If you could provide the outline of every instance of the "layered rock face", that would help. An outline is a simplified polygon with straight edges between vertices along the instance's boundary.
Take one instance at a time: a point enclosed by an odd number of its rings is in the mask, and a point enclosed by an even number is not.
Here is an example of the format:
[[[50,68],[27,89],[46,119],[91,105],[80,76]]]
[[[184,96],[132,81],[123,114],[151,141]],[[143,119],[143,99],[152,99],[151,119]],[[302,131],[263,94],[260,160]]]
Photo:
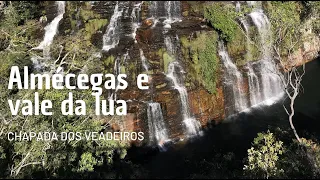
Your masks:
[[[91,9],[103,19],[107,19],[107,25],[101,27],[98,31],[93,33],[91,40],[94,45],[101,50],[100,55],[106,65],[104,69],[108,72],[116,74],[127,73],[128,89],[104,92],[105,98],[126,100],[128,105],[128,114],[123,117],[117,117],[112,126],[114,130],[127,131],[144,131],[146,140],[141,143],[161,146],[168,141],[175,141],[201,135],[201,128],[207,126],[208,123],[218,123],[228,117],[281,94],[281,85],[278,77],[265,69],[277,70],[268,41],[270,34],[270,24],[267,17],[259,5],[238,22],[246,36],[241,40],[237,51],[233,51],[231,45],[224,42],[215,36],[215,31],[195,8],[194,4],[177,1],[152,1],[148,2],[132,1],[128,2],[118,1],[109,1],[107,2],[94,2],[84,5],[80,3],[75,10],[80,15],[84,9]],[[319,50],[319,38],[306,30],[303,46],[296,51],[291,59],[297,65],[315,58]],[[136,85],[136,77],[140,74],[147,74],[150,79],[146,85],[150,85],[148,90],[139,90]],[[264,47],[254,52],[247,45],[251,39],[256,38]],[[54,3],[48,3],[48,23],[57,15],[53,10]],[[59,30],[61,37],[71,24],[62,20]],[[84,28],[81,21],[91,21],[75,17],[77,21],[76,25],[79,29]],[[198,6],[211,4],[207,2],[201,2]],[[68,16],[70,10],[66,10],[64,17]],[[212,57],[215,61],[208,61]],[[212,45],[211,49],[206,47]]]
[[[126,100],[128,103],[128,111],[130,114],[122,122],[126,125],[118,125],[125,128],[122,131],[132,130],[145,132],[148,142],[152,135],[148,133],[157,133],[150,130],[150,126],[156,126],[158,119],[148,119],[148,104],[153,103],[159,103],[164,121],[163,126],[167,131],[167,139],[164,140],[184,138],[188,135],[188,126],[192,126],[197,129],[207,125],[208,121],[221,121],[224,117],[224,103],[223,98],[222,83],[220,83],[216,94],[209,93],[203,86],[185,87],[185,79],[187,72],[183,72],[187,68],[182,55],[179,38],[184,36],[188,37],[197,31],[210,31],[205,22],[199,17],[182,18],[182,10],[187,10],[183,3],[177,2],[150,2],[150,4],[138,2],[121,2],[105,4],[100,4],[92,7],[101,13],[103,8],[113,11],[113,14],[108,12],[105,16],[112,21],[117,21],[112,28],[116,29],[116,34],[119,38],[115,47],[102,52],[103,57],[107,58],[111,56],[121,59],[119,64],[123,72],[127,73],[129,80],[129,87],[125,90],[121,90],[117,91],[117,98]],[[139,90],[136,86],[136,81],[137,74],[146,73],[149,77],[149,90]],[[169,64],[174,61],[178,63],[180,67],[174,67],[173,74],[174,80],[168,77],[168,72]],[[196,125],[188,124],[189,119],[193,119],[189,122]],[[115,17],[116,12],[118,17]],[[176,85],[174,81],[178,82]]]

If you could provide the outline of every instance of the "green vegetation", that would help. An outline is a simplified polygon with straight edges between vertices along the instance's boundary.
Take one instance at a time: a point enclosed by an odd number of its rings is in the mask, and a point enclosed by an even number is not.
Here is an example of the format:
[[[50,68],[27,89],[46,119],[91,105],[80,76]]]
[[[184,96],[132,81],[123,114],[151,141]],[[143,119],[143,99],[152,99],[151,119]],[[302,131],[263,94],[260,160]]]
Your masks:
[[[92,35],[98,31],[100,29],[106,25],[108,21],[105,19],[90,19],[92,20],[88,20],[88,21],[85,25],[85,27],[86,39],[90,39]]]
[[[17,90],[19,89],[8,90],[8,80],[11,66],[18,65],[22,70],[23,66],[29,66],[29,72],[36,73],[38,72],[32,68],[32,61],[30,60],[32,56],[42,56],[40,52],[30,51],[31,47],[36,47],[40,42],[43,37],[38,35],[41,28],[38,18],[43,10],[32,7],[41,7],[35,2],[15,2],[6,6],[1,12],[0,27],[0,55],[2,58],[0,69],[0,103],[1,107],[0,114],[1,119],[0,128],[0,178],[28,178],[36,176],[56,178],[59,177],[84,177],[90,172],[94,171],[100,167],[104,167],[104,173],[112,173],[112,169],[114,161],[114,157],[118,156],[119,160],[124,158],[126,155],[127,142],[102,140],[94,141],[79,140],[77,141],[37,141],[34,139],[31,141],[8,141],[5,135],[9,132],[55,132],[58,134],[62,132],[91,132],[95,131],[98,132],[102,130],[102,124],[109,121],[109,117],[102,118],[95,116],[94,109],[94,98],[91,94],[91,90],[72,90],[74,99],[82,99],[86,102],[87,116],[62,116],[60,109],[62,100],[67,99],[69,90],[38,90],[39,94],[41,100],[46,99],[52,100],[53,106],[52,111],[54,112],[52,116],[38,115],[40,116],[25,116],[21,114],[13,117],[10,113],[9,106],[6,100],[28,99],[33,100],[35,90]],[[81,16],[84,21],[84,27],[76,31],[64,31],[70,33],[63,37],[56,36],[51,46],[50,59],[46,60],[51,64],[54,69],[63,64],[66,72],[71,73],[79,73],[79,70],[84,70],[89,74],[103,72],[103,63],[108,64],[115,59],[111,57],[104,62],[92,54],[99,51],[91,42],[91,36],[106,25],[107,21],[94,14],[92,10],[83,8]],[[74,10],[69,7],[66,13],[67,18],[74,18],[72,14]],[[24,11],[20,8],[27,8],[30,7],[29,11]]]
[[[195,13],[195,14],[203,16],[204,14],[204,10],[205,4],[204,6],[203,2],[189,1],[186,2],[190,5],[190,9],[191,13]],[[186,13],[187,16],[190,12],[186,11],[183,13]]]
[[[301,28],[301,24],[300,13],[302,8],[300,2],[294,1],[283,2],[277,1],[268,2],[267,9],[267,14],[269,18],[272,28],[274,39],[274,44],[278,47],[279,55],[285,57],[299,46],[301,38],[301,34],[298,30]]]
[[[236,19],[240,18],[244,18],[246,14],[250,13],[253,9],[251,7],[241,6],[241,11],[236,13],[234,6],[231,4],[219,2],[220,3],[211,3],[211,5],[206,6],[204,16],[210,23],[213,27],[215,29],[219,32],[220,37],[227,42],[228,52],[230,56],[235,62],[239,66],[244,65],[246,62],[258,59],[260,54],[258,48],[255,44],[255,41],[250,38],[252,38],[251,34],[257,30],[250,28],[249,33],[247,38],[245,31],[241,28]]]
[[[152,52],[153,56],[161,57],[160,58],[160,64],[162,66],[163,70],[163,72],[167,73],[168,71],[168,66],[170,63],[171,62],[175,60],[175,58],[170,55],[165,49],[161,48],[159,50],[153,53]],[[157,61],[152,61],[148,60],[150,63],[155,64],[159,64],[159,63],[155,62]]]
[[[165,53],[164,51],[162,56],[163,58],[163,62],[164,72],[167,73],[168,71],[168,66],[170,63],[170,62],[174,61],[174,58],[172,57],[165,51]]]
[[[207,6],[206,6],[204,14],[204,16],[210,23],[213,27],[221,33],[221,37],[227,41],[230,41],[234,39],[237,34],[236,32],[238,27],[237,23],[234,19],[238,16],[233,5],[232,4],[218,3],[212,3],[211,5]]]
[[[218,74],[219,64],[219,59],[217,55],[217,43],[218,35],[213,30],[212,32],[200,33],[197,38],[193,39],[189,41],[186,37],[181,37],[181,41],[185,58],[186,58],[190,55],[191,59],[190,66],[189,65],[190,70],[190,74],[193,82],[198,81],[211,93],[216,93],[216,86]]]
[[[77,141],[10,141],[6,139],[8,132],[30,131],[37,132],[49,131],[58,133],[75,131],[83,133],[87,131],[114,131],[108,126],[110,121],[117,122],[123,122],[124,118],[119,116],[105,117],[96,116],[94,112],[95,105],[91,90],[71,90],[75,99],[83,99],[86,103],[86,116],[63,116],[60,111],[61,102],[68,97],[69,90],[37,90],[41,100],[50,99],[53,103],[53,116],[25,116],[20,113],[16,116],[11,115],[7,100],[28,99],[33,100],[34,90],[19,90],[15,88],[8,91],[8,80],[11,66],[17,66],[22,70],[23,66],[29,66],[29,73],[38,73],[37,69],[33,67],[32,57],[38,57],[44,67],[44,71],[48,72],[63,66],[65,73],[84,73],[88,74],[99,73],[112,73],[114,69],[114,63],[119,54],[98,54],[101,50],[100,43],[94,40],[100,38],[109,21],[91,8],[90,2],[67,2],[65,15],[59,26],[58,32],[53,41],[48,59],[42,60],[42,52],[31,49],[39,44],[43,38],[45,24],[40,22],[40,17],[46,15],[44,7],[50,2],[6,1],[6,5],[0,10],[0,55],[1,59],[0,74],[0,178],[127,178],[136,178],[154,177],[168,171],[165,169],[155,176],[154,171],[146,171],[151,163],[140,163],[142,158],[157,153],[145,153],[137,158],[139,163],[136,163],[127,157],[127,151],[130,146],[127,142],[102,140],[92,141],[81,140]],[[204,150],[190,146],[192,153],[177,154],[174,160],[183,171],[190,171],[190,178],[233,178],[237,177],[264,178],[320,178],[320,146],[315,138],[301,138],[302,142],[298,143],[290,136],[269,132],[259,133],[251,145],[241,141],[242,150],[237,149],[231,152],[220,150],[215,144]],[[191,89],[202,86],[210,93],[215,94],[219,78],[219,59],[217,49],[217,42],[221,39],[226,41],[228,52],[239,67],[248,61],[259,59],[260,47],[254,45],[258,38],[257,29],[252,25],[249,30],[249,46],[247,42],[247,38],[237,22],[237,18],[244,16],[252,10],[245,6],[241,6],[241,12],[235,12],[234,4],[218,2],[210,2],[200,3],[190,1],[191,9],[183,12],[185,16],[196,18],[204,16],[210,23],[213,28],[203,28],[201,32],[191,33],[195,29],[177,31],[179,36],[186,35],[180,38],[183,58],[182,65],[187,73],[185,85]],[[301,45],[301,35],[300,30],[306,21],[312,21],[312,32],[319,33],[320,29],[319,17],[320,2],[284,2],[276,1],[263,3],[263,7],[271,22],[274,44],[285,59],[289,53]],[[175,59],[164,49],[160,48],[157,52],[145,52],[154,71],[147,74],[167,72],[169,63]],[[131,52],[132,58],[126,62],[122,61],[120,71],[128,75],[128,82],[133,84],[141,68],[137,67],[140,61],[139,55]],[[199,96],[199,101],[190,106],[190,111],[199,110],[201,113],[209,109],[202,109],[202,104],[210,104],[211,99],[203,99]],[[155,93],[169,93],[162,88],[168,87],[167,82],[159,83],[156,76]],[[141,46],[145,49],[159,48],[158,44],[144,44],[140,42],[133,45],[133,49],[138,50],[137,46]],[[141,114],[135,113],[132,126],[136,127],[136,123],[145,123]],[[163,108],[163,114],[176,114],[165,104],[161,104]],[[143,101],[156,100],[162,98],[157,94],[153,97],[143,97]],[[142,99],[138,99],[129,111],[142,108],[138,103]],[[148,14],[147,7],[143,7],[140,15],[144,18]],[[145,96],[138,93],[131,98]],[[164,119],[172,124],[174,119]],[[182,153],[182,149],[171,153]],[[150,0],[143,3],[150,6]],[[157,28],[149,32],[157,32]],[[169,178],[175,177],[170,174]],[[200,108],[196,109],[198,104]]]
[[[43,2],[31,1],[12,1],[12,5],[14,6],[17,11],[18,16],[15,17],[17,21],[21,24],[25,23],[25,21],[33,19],[38,18],[42,15],[41,8],[43,8]]]
[[[315,33],[319,34],[320,32],[320,2],[318,1],[304,1],[302,2],[305,7],[305,11],[304,12],[306,15],[304,19],[307,20],[311,18],[312,18],[312,28]]]
[[[286,131],[278,129],[275,134],[269,131],[266,133],[258,133],[258,136],[254,140],[250,149],[248,149],[248,155],[246,159],[247,163],[244,167],[245,176],[252,178],[288,178],[292,177],[299,178],[316,178],[320,176],[319,166],[320,164],[320,144],[310,139],[301,138],[302,142],[298,143],[293,136],[288,135]],[[283,143],[283,141],[275,140],[279,138],[283,139],[287,143]]]
[[[228,51],[228,52],[230,56],[237,64],[238,65],[242,65],[246,63],[247,61],[246,54],[247,56],[247,41],[246,37],[240,28],[236,28],[236,34],[237,34],[231,41],[227,43]]]
[[[276,176],[284,172],[283,171],[282,169],[278,169],[276,164],[279,159],[279,156],[282,155],[282,154],[284,150],[282,141],[277,141],[274,136],[273,134],[268,131],[266,134],[262,133],[258,133],[258,137],[255,138],[253,142],[253,147],[251,147],[248,151],[248,165],[244,165],[244,170],[250,172],[250,175],[253,175],[253,177],[268,178]]]

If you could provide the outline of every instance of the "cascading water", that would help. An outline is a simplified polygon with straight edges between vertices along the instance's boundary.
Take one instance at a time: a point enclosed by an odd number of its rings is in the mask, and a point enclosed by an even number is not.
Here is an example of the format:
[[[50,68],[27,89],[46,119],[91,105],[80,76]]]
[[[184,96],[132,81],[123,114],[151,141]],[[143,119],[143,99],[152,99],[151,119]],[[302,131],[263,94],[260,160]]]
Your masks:
[[[167,9],[167,13],[166,15],[167,19],[172,20],[172,21],[179,20],[181,17],[181,5],[180,1],[165,1],[165,8]]]
[[[237,1],[236,4],[236,11],[239,12],[241,11],[241,5],[239,1]]]
[[[263,92],[263,100],[267,100],[276,96],[283,93],[283,87],[279,75],[281,75],[276,66],[273,60],[271,50],[271,44],[272,46],[271,38],[272,40],[271,34],[270,23],[267,16],[264,14],[262,9],[257,9],[252,12],[249,15],[252,19],[253,22],[257,28],[259,33],[262,51],[262,58],[259,62],[259,67],[260,65],[259,72],[261,77],[261,81]]]
[[[252,12],[249,15],[257,28],[259,33],[260,39],[261,47],[263,51],[262,52],[263,59],[266,58],[270,58],[271,56],[271,34],[270,23],[267,16],[264,14],[262,9],[257,9]]]
[[[159,19],[165,19],[163,22],[165,28],[171,28],[171,26],[170,24],[180,20],[181,18],[181,5],[180,1],[152,1],[150,7],[149,5],[149,9],[151,17],[150,19],[153,19],[154,22],[153,27],[155,26],[158,21],[159,23]]]
[[[264,100],[261,97],[260,86],[259,82],[259,78],[254,71],[251,63],[248,63],[246,66],[248,70],[247,74],[248,80],[249,90],[249,94],[250,106],[253,106]],[[246,46],[247,50],[246,53],[246,57],[247,61],[251,61],[252,59],[252,57],[251,52],[249,48],[250,46],[249,29],[249,25],[247,20],[244,16],[244,18],[241,18],[240,21],[245,31],[246,35]]]
[[[176,69],[180,69],[180,74],[182,69],[177,61],[174,61],[169,64],[167,77],[173,82],[174,86],[174,88],[178,90],[180,98],[181,106],[181,112],[183,116],[183,122],[186,128],[187,133],[185,134],[193,136],[194,135],[198,135],[200,130],[200,122],[195,119],[192,116],[191,118],[189,107],[188,96],[186,88],[179,82],[180,80],[178,77],[178,72],[176,72]]]
[[[105,51],[108,51],[113,48],[117,46],[119,44],[120,36],[120,22],[121,18],[120,18],[122,15],[124,10],[123,8],[119,8],[120,3],[117,0],[116,6],[115,4],[114,12],[110,20],[110,22],[107,28],[106,32],[103,36],[103,48],[101,48]]]
[[[252,66],[249,62],[247,66],[248,70],[248,74],[247,72],[248,78],[249,89],[250,95],[250,106],[253,106],[263,101],[262,96],[261,98],[261,93],[260,88],[259,79],[255,72],[254,71]]]
[[[272,40],[270,27],[270,23],[267,16],[263,12],[261,8],[261,2],[254,2],[252,3],[248,2],[248,6],[254,6],[254,10],[249,15],[257,29],[259,34],[262,54],[260,60],[252,62],[252,55],[250,51],[249,24],[245,17],[240,18],[239,20],[245,31],[247,38],[246,46],[247,50],[246,58],[249,62],[244,66],[247,70],[248,83],[249,89],[249,98],[245,93],[241,91],[241,85],[244,81],[242,73],[238,69],[236,65],[232,62],[224,46],[220,41],[219,45],[219,53],[226,69],[225,76],[226,81],[225,84],[226,92],[232,92],[232,95],[228,96],[227,101],[228,103],[229,97],[233,102],[231,106],[235,106],[230,110],[226,110],[228,115],[236,113],[263,102],[268,104],[272,104],[274,100],[273,98],[282,95],[282,86],[278,71],[272,58]]]
[[[142,49],[139,49],[140,53],[140,60],[141,58],[142,65],[144,69],[144,71],[148,72],[149,69],[147,68],[149,68],[146,57],[145,57]]]
[[[263,90],[264,100],[267,100],[276,96],[283,93],[283,86],[281,80],[277,71],[278,71],[275,67],[274,63],[269,61],[263,60],[260,64],[261,72],[260,70],[261,75],[261,79]]]
[[[117,57],[115,60],[113,73],[115,77],[119,76],[118,75],[120,74],[121,69],[120,69],[121,67],[120,62],[121,58]],[[116,79],[116,83],[115,81],[116,88],[113,92],[111,89],[111,92],[109,96],[110,101],[111,99],[116,100],[117,96],[116,96],[117,94],[116,93],[118,89],[117,88],[119,84],[119,80],[118,82],[117,78]]]
[[[159,103],[154,102],[150,102],[146,105],[148,105],[147,113],[148,117],[149,138],[150,143],[154,143],[155,140],[159,146],[160,146],[161,150],[166,150],[162,148],[164,148],[164,144],[169,141],[167,128],[166,127],[162,113],[161,107]],[[149,68],[146,57],[145,57],[142,49],[139,49],[140,53],[141,63],[142,61],[143,70],[148,73]]]
[[[242,25],[244,30],[245,30],[247,42],[246,40],[246,59],[247,61],[251,61],[252,59],[252,57],[251,52],[249,47],[250,47],[249,29],[249,25],[247,19],[244,17],[242,17],[239,19],[241,24]]]
[[[131,58],[129,56],[129,52],[127,51],[122,57],[122,58],[117,57],[115,60],[113,73],[115,76],[116,77],[121,73],[121,65],[125,64],[127,60],[127,59]],[[117,77],[115,80],[115,87],[116,87],[114,91],[110,94],[109,99],[117,100],[117,91],[119,90],[118,87],[120,84],[120,83],[117,79]],[[122,59],[122,63],[121,61]]]
[[[120,74],[121,69],[119,68],[121,68],[120,61],[121,59],[117,57],[115,61],[114,69],[114,73],[115,77],[116,77]],[[118,99],[117,98],[117,95],[118,87],[120,83],[117,79],[117,77],[116,79],[116,88],[114,94],[114,100]]]
[[[167,51],[169,51],[173,56],[176,52],[175,51],[175,48],[170,37],[168,36],[166,36],[164,40]]]
[[[31,49],[36,50],[43,50],[43,57],[35,55],[34,54],[31,58],[31,60],[33,63],[34,68],[38,70],[38,71],[42,71],[47,65],[47,60],[50,59],[50,46],[52,43],[53,39],[56,34],[58,30],[59,23],[62,19],[65,12],[65,1],[56,1],[55,4],[57,7],[57,16],[43,29],[45,29],[45,33],[44,38],[40,44],[36,47]],[[51,65],[50,63],[50,68],[52,70],[54,70],[54,66],[53,68]]]
[[[174,86],[174,88],[178,90],[180,98],[181,106],[181,111],[183,118],[183,122],[185,126],[187,136],[192,136],[197,135],[201,133],[200,131],[201,123],[191,116],[189,104],[188,100],[188,96],[186,88],[184,86],[179,77],[183,72],[183,69],[176,60],[170,63],[169,63],[167,76],[172,82]],[[167,51],[169,51],[170,54],[175,57],[175,48],[173,47],[178,47],[173,44],[173,43],[170,37],[166,36],[168,37],[165,37],[165,43]],[[177,69],[181,70],[178,72],[175,70]]]
[[[247,3],[249,7],[253,7],[256,3],[256,1],[247,1]]]
[[[181,16],[180,14],[181,10],[180,5],[180,1],[165,1],[165,9],[167,10],[166,13],[166,20],[164,22],[165,26],[163,27],[167,28],[171,28],[171,26],[170,24],[179,20],[180,20]]]
[[[248,107],[247,102],[247,98],[244,93],[241,92],[243,81],[244,83],[243,77],[240,71],[238,71],[237,67],[232,61],[227,52],[223,43],[224,42],[219,42],[219,54],[224,65],[225,69],[225,88],[231,89],[232,92],[235,107],[234,110],[235,112],[239,112],[247,108]]]
[[[166,141],[167,142],[169,140],[168,135],[167,129],[164,120],[160,104],[155,102],[152,102],[148,103],[147,111],[148,121],[149,135],[149,139],[150,143],[155,143],[155,140],[157,144],[162,147]]]
[[[43,41],[40,43],[38,47],[32,49],[43,49],[49,47],[52,43],[53,39],[56,34],[58,30],[59,23],[63,17],[63,16],[65,12],[65,1],[56,1],[55,3],[57,6],[57,16],[43,29],[45,29],[45,33]]]
[[[251,58],[251,53],[249,49],[250,44],[249,33],[249,25],[246,18],[244,17],[243,17],[239,19],[245,31],[246,35],[246,49],[247,47],[246,55],[246,59],[250,61],[252,57]]]
[[[140,22],[140,14],[142,2],[141,3],[135,4],[132,11],[131,15],[132,23],[132,27],[133,31],[132,36],[135,40],[135,43],[137,43],[137,40],[135,39],[136,35],[136,32],[141,23]]]
[[[156,18],[160,17],[159,12],[159,7],[158,7],[161,2],[157,1],[152,1],[149,7],[149,11],[150,11],[151,18]]]

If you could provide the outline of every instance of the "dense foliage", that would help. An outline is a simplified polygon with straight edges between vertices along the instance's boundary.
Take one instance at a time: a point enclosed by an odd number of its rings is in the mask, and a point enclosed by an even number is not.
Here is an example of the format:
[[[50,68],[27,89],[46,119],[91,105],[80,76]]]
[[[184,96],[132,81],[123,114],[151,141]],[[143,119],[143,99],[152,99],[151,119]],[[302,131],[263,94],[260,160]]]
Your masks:
[[[279,160],[279,156],[282,155],[283,151],[284,151],[283,146],[283,142],[281,141],[276,141],[274,136],[273,133],[267,132],[266,134],[262,133],[258,133],[258,136],[254,139],[253,143],[253,147],[251,147],[248,151],[248,165],[244,165],[244,168],[245,172],[250,172],[250,175],[254,177],[269,178],[273,176],[276,176],[284,172],[283,171],[283,170],[277,168],[277,161]]]
[[[218,77],[219,61],[217,54],[217,41],[218,37],[217,33],[213,32],[206,33],[199,33],[196,38],[189,41],[186,37],[181,38],[183,50],[185,57],[188,57],[190,54],[192,64],[188,67],[193,67],[192,73],[194,72],[192,80],[200,81],[204,86],[210,93],[215,93],[217,81]]]
[[[7,132],[28,131],[40,132],[45,131],[53,131],[58,133],[64,131],[113,131],[107,127],[110,117],[97,117],[94,113],[94,100],[90,90],[73,90],[74,98],[86,100],[87,108],[87,116],[63,116],[60,112],[61,101],[67,98],[69,90],[39,90],[40,99],[52,99],[54,106],[54,116],[25,116],[21,114],[12,117],[8,106],[7,99],[33,99],[35,90],[20,90],[16,87],[12,90],[8,90],[8,80],[11,66],[18,65],[21,71],[24,65],[29,67],[29,73],[48,72],[52,73],[59,67],[63,67],[65,73],[110,73],[114,71],[115,56],[101,57],[99,53],[101,44],[93,38],[105,29],[109,20],[92,10],[89,2],[67,2],[66,11],[61,27],[51,46],[50,53],[44,58],[45,52],[30,50],[39,44],[43,38],[45,23],[39,20],[47,15],[44,7],[49,6],[51,2],[15,1],[9,1],[0,11],[0,55],[1,59],[0,76],[0,178],[55,178],[128,177],[137,178],[154,177],[148,172],[148,168],[154,168],[154,163],[152,158],[147,159],[148,154],[141,153],[140,159],[144,167],[137,163],[124,160],[127,155],[129,143],[120,141],[35,141],[7,141],[6,136]],[[247,150],[243,154],[237,149],[229,152],[219,149],[214,146],[200,151],[191,155],[180,154],[184,150],[192,151],[187,147],[171,157],[172,159],[179,158],[184,166],[190,168],[181,170],[189,174],[183,177],[198,178],[233,178],[237,177],[284,178],[297,177],[320,178],[320,147],[316,139],[308,138],[302,138],[302,144],[292,141],[293,137],[287,134],[279,136],[269,131],[266,133],[259,133],[251,145],[243,145]],[[236,65],[242,66],[249,60],[257,60],[260,53],[258,47],[239,24],[239,18],[245,18],[252,9],[243,6],[241,12],[236,12],[234,5],[220,2],[206,3],[189,2],[191,11],[186,15],[202,15],[212,27],[188,36],[184,36],[180,38],[182,49],[184,67],[187,71],[187,81],[186,85],[191,84],[195,87],[201,85],[212,94],[216,93],[221,68],[218,55],[218,41],[223,40],[227,42],[228,52]],[[274,46],[280,56],[286,59],[288,54],[300,47],[303,34],[300,30],[310,21],[312,32],[320,33],[320,2],[301,2],[296,1],[284,2],[276,1],[264,3],[263,7],[270,20]],[[162,48],[157,53],[161,60],[152,66],[162,66],[167,74],[168,64],[176,59]],[[121,73],[131,73],[132,79],[137,75],[137,62],[129,62],[126,67],[121,66]],[[258,37],[256,28],[252,26],[249,36]],[[38,61],[45,67],[36,68],[32,60]],[[204,155],[203,151],[209,152],[211,156]],[[144,161],[151,161],[150,165]]]
[[[301,4],[298,2],[289,1],[291,2],[281,2],[276,1],[268,3],[267,10],[269,19],[272,26],[272,29],[275,45],[280,48],[278,53],[282,56],[286,56],[293,51],[299,46],[299,41],[302,41],[301,36],[300,29],[302,24],[300,16],[301,8]]]
[[[213,4],[206,7],[205,10],[204,17],[209,21],[211,25],[221,33],[221,37],[227,41],[231,41],[237,34],[236,35],[236,30],[238,27],[237,23],[235,20],[237,14],[234,9],[234,6],[230,4],[228,5],[223,4],[225,3],[213,3]]]
[[[91,35],[106,24],[98,15],[93,15],[90,9],[82,8],[82,17],[85,28],[78,30],[72,25],[69,31],[63,33],[69,33],[68,38],[61,38],[52,43],[50,56],[44,59],[41,52],[30,51],[31,47],[36,47],[42,38],[37,32],[43,32],[37,19],[42,12],[36,9],[42,7],[38,2],[15,2],[3,8],[1,12],[3,18],[0,20],[1,48],[0,55],[2,59],[0,72],[1,76],[0,82],[1,116],[0,133],[1,137],[0,142],[0,165],[1,177],[13,177],[17,178],[41,176],[42,177],[71,177],[84,176],[88,173],[100,167],[104,167],[106,174],[111,171],[115,156],[119,156],[119,159],[123,159],[126,154],[126,149],[128,145],[127,142],[102,140],[96,141],[88,141],[84,140],[76,141],[38,141],[34,139],[31,141],[8,141],[5,135],[9,132],[55,132],[58,134],[61,132],[77,132],[94,131],[98,132],[104,129],[102,125],[109,121],[108,118],[102,119],[94,115],[94,98],[91,94],[91,90],[72,90],[75,99],[83,99],[87,105],[87,116],[62,116],[60,109],[62,100],[67,99],[69,90],[38,90],[40,99],[51,99],[53,103],[53,116],[38,115],[40,116],[27,116],[20,114],[17,116],[10,115],[7,99],[11,99],[14,101],[18,99],[28,99],[33,100],[35,90],[17,90],[19,89],[8,90],[8,79],[11,66],[16,65],[22,70],[24,65],[29,67],[29,73],[38,73],[37,69],[32,68],[32,62],[29,57],[36,57],[40,61],[56,63],[47,63],[47,67],[42,68],[51,71],[62,65],[67,71],[75,73],[84,67],[88,74],[95,72],[101,72],[99,68],[97,58],[91,56],[88,52],[98,50],[91,42]],[[73,9],[67,9],[68,14],[72,14]],[[26,7],[27,11],[23,11]]]

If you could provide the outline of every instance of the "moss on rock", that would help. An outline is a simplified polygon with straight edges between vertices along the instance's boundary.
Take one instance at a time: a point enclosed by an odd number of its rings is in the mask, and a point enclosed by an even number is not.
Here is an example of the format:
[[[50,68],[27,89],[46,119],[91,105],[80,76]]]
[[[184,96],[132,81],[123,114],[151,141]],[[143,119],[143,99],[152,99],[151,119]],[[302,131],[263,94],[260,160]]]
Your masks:
[[[188,74],[187,83],[196,85],[195,81],[201,84],[211,93],[216,93],[217,72],[219,65],[219,61],[218,54],[216,49],[217,45],[218,34],[214,31],[210,31],[208,32],[200,33],[195,39],[189,40],[184,37],[181,38],[181,42],[184,54],[185,57],[189,56],[190,61],[187,61],[188,70]]]

